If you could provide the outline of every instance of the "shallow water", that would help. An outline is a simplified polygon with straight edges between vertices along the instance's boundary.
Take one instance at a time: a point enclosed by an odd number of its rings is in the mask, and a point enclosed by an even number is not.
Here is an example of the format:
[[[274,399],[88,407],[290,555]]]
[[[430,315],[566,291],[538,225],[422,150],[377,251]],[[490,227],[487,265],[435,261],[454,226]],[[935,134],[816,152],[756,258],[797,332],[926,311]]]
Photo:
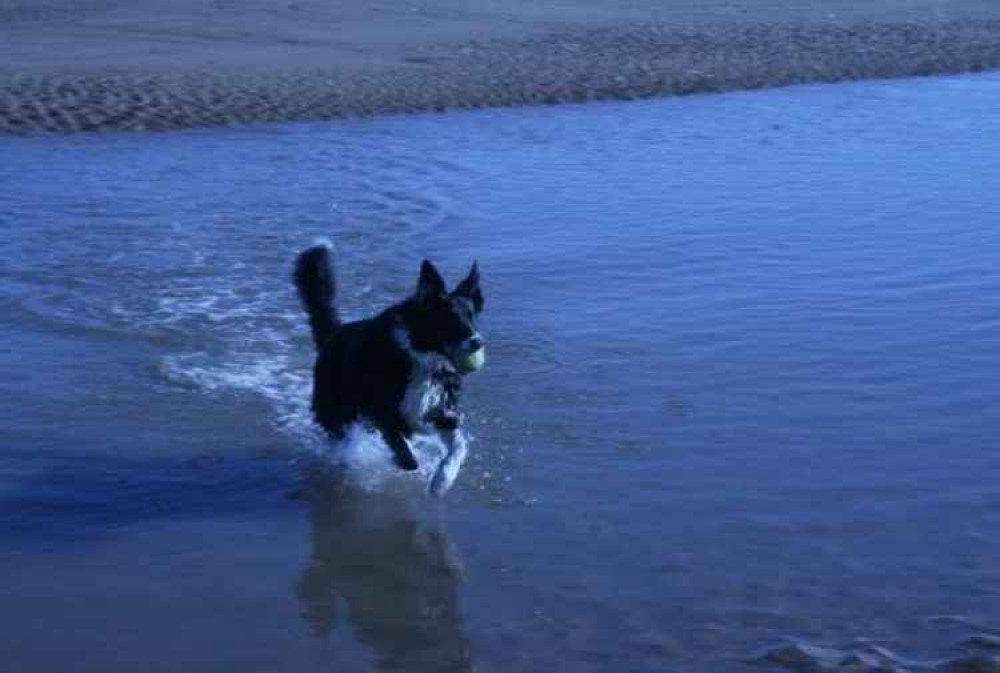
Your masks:
[[[922,663],[962,655],[956,642],[971,633],[1000,630],[1000,456],[997,445],[1000,212],[1000,76],[984,76],[812,87],[634,103],[495,111],[162,135],[103,135],[0,141],[0,613],[4,671],[453,671],[761,670],[757,653],[784,638],[842,649],[874,643]],[[483,270],[489,362],[465,387],[473,441],[470,461],[444,503],[430,502],[412,480],[394,475],[371,446],[353,462],[362,487],[343,487],[324,465],[336,459],[310,427],[307,410],[311,345],[288,279],[294,253],[321,235],[335,240],[345,313],[359,317],[410,291],[424,255],[456,281],[475,257]]]

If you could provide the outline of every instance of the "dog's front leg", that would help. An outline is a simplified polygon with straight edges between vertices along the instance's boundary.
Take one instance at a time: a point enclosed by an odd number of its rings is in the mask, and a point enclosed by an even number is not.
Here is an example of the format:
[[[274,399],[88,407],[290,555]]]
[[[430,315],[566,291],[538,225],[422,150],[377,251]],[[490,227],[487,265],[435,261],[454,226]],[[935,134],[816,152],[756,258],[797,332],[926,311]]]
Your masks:
[[[394,463],[403,470],[410,471],[418,470],[419,465],[415,457],[412,452],[406,437],[402,432],[379,425],[379,430],[385,442],[393,452],[394,456]]]
[[[441,496],[448,491],[455,481],[467,455],[467,441],[459,428],[441,431],[440,435],[446,445],[446,454],[439,464],[432,478],[429,488],[431,494],[435,496]]]

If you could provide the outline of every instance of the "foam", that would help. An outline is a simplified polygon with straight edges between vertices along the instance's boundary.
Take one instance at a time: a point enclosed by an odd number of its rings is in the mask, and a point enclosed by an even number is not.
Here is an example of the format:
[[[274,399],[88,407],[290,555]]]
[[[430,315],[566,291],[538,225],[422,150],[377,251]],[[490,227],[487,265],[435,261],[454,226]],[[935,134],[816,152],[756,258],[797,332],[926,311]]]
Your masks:
[[[411,447],[420,465],[416,472],[403,472],[393,464],[391,452],[378,433],[359,424],[352,425],[342,440],[332,440],[313,423],[310,407],[311,385],[311,369],[295,370],[288,355],[278,354],[250,359],[235,353],[216,355],[205,353],[181,353],[164,356],[159,370],[169,382],[196,389],[203,394],[252,394],[265,400],[272,411],[274,427],[287,436],[298,449],[319,459],[324,466],[337,468],[351,485],[369,492],[385,490],[405,483],[429,484],[445,452],[445,445],[435,436],[416,436],[411,443]],[[459,441],[468,442],[467,434]]]
[[[326,464],[341,468],[348,483],[368,492],[381,491],[407,483],[429,484],[446,449],[441,441],[432,436],[416,436],[411,441],[411,448],[420,466],[415,472],[404,472],[394,465],[390,450],[376,432],[358,423],[349,428],[344,440],[328,440],[310,443],[313,450]]]
[[[754,659],[758,663],[806,673],[906,673],[910,671],[925,671],[933,673],[995,673],[1000,670],[1000,657],[980,644],[970,644],[968,640],[957,645],[964,651],[959,654],[941,659],[921,660],[903,657],[885,647],[863,639],[846,645],[820,645],[793,638],[789,638],[763,649]]]
[[[205,353],[180,353],[165,356],[161,362],[160,371],[168,381],[211,394],[234,393],[250,393],[259,396],[268,401],[274,412],[274,425],[291,437],[306,438],[311,432],[311,417],[309,409],[309,398],[311,391],[309,372],[294,370],[289,363],[289,357],[285,355],[274,355],[254,360],[237,357],[215,356]]]

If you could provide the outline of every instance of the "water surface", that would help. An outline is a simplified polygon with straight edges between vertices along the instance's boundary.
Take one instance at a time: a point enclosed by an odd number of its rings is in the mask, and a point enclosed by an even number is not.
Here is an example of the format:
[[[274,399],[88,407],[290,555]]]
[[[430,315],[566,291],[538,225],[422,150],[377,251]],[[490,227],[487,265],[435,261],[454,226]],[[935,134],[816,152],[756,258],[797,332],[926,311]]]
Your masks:
[[[864,639],[921,662],[960,656],[959,638],[1000,627],[1000,455],[997,450],[1000,211],[1000,77],[988,76],[822,86],[670,100],[465,113],[173,134],[56,137],[0,141],[0,530],[0,650],[10,671],[646,671],[754,671],[760,649],[787,638],[849,650]],[[482,267],[490,361],[466,386],[473,454],[454,491],[439,505],[421,495],[421,484],[391,474],[369,446],[364,467],[380,478],[345,492],[322,467],[332,457],[310,427],[307,409],[311,345],[288,279],[294,253],[321,235],[336,242],[344,312],[360,317],[411,291],[421,258],[432,257],[455,282],[475,257]]]

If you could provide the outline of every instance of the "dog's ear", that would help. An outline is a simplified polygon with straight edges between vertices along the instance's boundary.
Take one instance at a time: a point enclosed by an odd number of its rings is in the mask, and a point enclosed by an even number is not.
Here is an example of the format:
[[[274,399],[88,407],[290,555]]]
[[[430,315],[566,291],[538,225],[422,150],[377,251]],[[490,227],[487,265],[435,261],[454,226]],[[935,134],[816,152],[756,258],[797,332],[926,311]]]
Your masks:
[[[447,292],[444,280],[431,262],[425,259],[421,266],[416,295],[417,300],[422,303],[428,303],[434,299],[444,297]]]
[[[472,301],[476,313],[482,312],[484,304],[484,299],[480,287],[480,277],[477,262],[474,262],[467,277],[458,285],[452,294],[456,296],[466,297]]]

